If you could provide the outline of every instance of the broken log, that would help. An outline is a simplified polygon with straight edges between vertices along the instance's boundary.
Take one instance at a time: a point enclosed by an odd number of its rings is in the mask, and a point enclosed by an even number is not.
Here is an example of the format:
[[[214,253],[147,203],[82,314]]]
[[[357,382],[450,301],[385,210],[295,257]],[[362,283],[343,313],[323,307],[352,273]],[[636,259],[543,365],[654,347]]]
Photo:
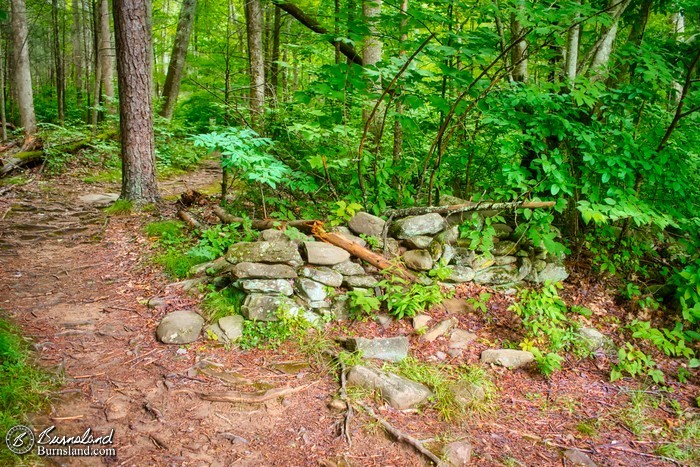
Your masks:
[[[293,227],[303,231],[309,232],[313,223],[317,221],[309,220],[286,221],[274,219],[261,219],[263,220],[253,219],[251,227],[255,230],[263,230],[275,228],[281,230],[287,227]],[[228,213],[222,208],[219,206],[213,206],[212,209],[215,215],[224,223],[228,224],[237,223],[242,224],[247,220],[240,217],[236,217]]]
[[[73,154],[90,146],[94,141],[107,140],[117,134],[116,131],[107,131],[107,132],[91,137],[54,145],[50,147],[41,149],[41,140],[38,138],[27,139],[21,150],[3,161],[0,161],[0,177],[4,177],[12,171],[37,165],[43,162],[46,150],[54,150],[69,154]]]
[[[196,219],[190,213],[182,209],[177,212],[177,217],[184,221],[187,225],[193,229],[200,229],[202,226],[200,222]]]
[[[539,208],[550,208],[554,207],[556,203],[552,201],[544,201],[538,202],[532,201],[530,202],[489,202],[475,203],[471,202],[463,204],[439,206],[418,207],[386,211],[382,214],[391,217],[402,217],[420,215],[433,213],[444,214],[449,214],[474,211],[499,210],[508,210],[524,208],[534,209]]]
[[[418,278],[401,265],[392,263],[383,256],[376,253],[364,247],[337,234],[326,232],[323,228],[323,223],[317,221],[312,226],[311,232],[315,238],[343,249],[347,251],[356,257],[366,261],[381,270],[383,274],[393,274],[397,275],[403,279],[413,283],[418,282]]]

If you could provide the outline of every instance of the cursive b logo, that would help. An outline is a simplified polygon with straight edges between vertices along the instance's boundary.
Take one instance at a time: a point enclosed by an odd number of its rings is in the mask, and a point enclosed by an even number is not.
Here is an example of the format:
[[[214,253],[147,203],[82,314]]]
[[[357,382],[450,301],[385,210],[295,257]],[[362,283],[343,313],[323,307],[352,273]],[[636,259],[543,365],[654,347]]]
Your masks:
[[[25,425],[16,425],[8,431],[5,439],[7,447],[14,453],[18,455],[22,455],[28,453],[33,447],[35,443],[35,439],[33,431]]]

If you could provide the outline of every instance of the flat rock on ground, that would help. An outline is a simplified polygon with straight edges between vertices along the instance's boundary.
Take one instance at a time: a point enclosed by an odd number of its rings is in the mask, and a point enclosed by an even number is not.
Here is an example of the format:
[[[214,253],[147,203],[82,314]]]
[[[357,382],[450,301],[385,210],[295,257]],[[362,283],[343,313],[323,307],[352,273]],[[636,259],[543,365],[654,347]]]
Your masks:
[[[294,269],[290,266],[282,264],[271,264],[244,262],[242,262],[235,265],[232,270],[232,274],[239,279],[244,279],[248,278],[255,279],[287,279],[296,278],[297,274]]]
[[[512,349],[487,349],[482,352],[481,357],[481,361],[485,363],[489,363],[505,367],[511,369],[519,368],[528,364],[534,361],[534,356],[531,352]]]
[[[200,315],[190,310],[177,310],[166,315],[161,321],[157,328],[156,334],[161,342],[168,344],[186,344],[196,341],[199,337],[204,321]]]
[[[357,386],[375,390],[378,390],[384,400],[396,409],[402,410],[417,406],[432,395],[431,391],[424,385],[392,373],[386,373],[363,366],[355,366],[348,371],[347,384],[351,386]]]
[[[349,349],[353,351],[361,351],[363,358],[374,358],[383,360],[396,362],[405,359],[408,353],[409,343],[407,337],[399,336],[400,337],[367,339],[365,338],[352,338],[347,340],[346,344]]]

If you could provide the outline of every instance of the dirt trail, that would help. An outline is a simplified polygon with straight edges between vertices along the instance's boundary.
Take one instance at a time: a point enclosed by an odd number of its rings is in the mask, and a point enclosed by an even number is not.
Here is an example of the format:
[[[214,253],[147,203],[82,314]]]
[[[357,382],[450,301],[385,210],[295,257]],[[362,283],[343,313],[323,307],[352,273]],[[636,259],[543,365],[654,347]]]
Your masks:
[[[84,458],[52,457],[53,463],[69,465],[319,465],[335,465],[334,457],[345,457],[346,464],[419,465],[423,462],[412,452],[382,437],[359,435],[351,453],[335,431],[338,414],[331,413],[325,406],[337,388],[332,376],[322,374],[312,367],[286,374],[271,365],[295,356],[233,351],[202,345],[183,347],[161,345],[155,340],[154,331],[159,319],[170,310],[197,307],[194,299],[165,290],[166,277],[151,268],[146,260],[149,243],[140,232],[152,214],[108,218],[97,206],[80,201],[84,195],[118,191],[116,186],[85,185],[68,178],[32,183],[15,190],[14,199],[0,200],[0,306],[33,338],[40,358],[50,368],[59,368],[65,375],[65,385],[56,396],[51,413],[33,417],[35,431],[54,425],[58,435],[80,435],[89,427],[97,434],[107,434],[113,427],[116,456]],[[308,390],[260,405],[203,402],[193,391],[245,390],[235,385],[246,380],[254,380],[259,387],[280,387],[316,383]],[[196,189],[215,183],[219,173],[211,165],[183,178],[161,184],[163,196],[176,195],[187,187]],[[166,306],[150,309],[140,302],[152,296],[166,297]]]

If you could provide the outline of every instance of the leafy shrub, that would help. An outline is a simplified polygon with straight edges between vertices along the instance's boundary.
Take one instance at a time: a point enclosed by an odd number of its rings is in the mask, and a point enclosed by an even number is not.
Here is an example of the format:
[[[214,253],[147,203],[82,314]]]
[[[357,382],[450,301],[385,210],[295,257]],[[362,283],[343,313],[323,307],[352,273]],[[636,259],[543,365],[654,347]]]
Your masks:
[[[201,232],[199,243],[194,247],[189,250],[188,255],[195,257],[204,258],[207,260],[213,260],[223,255],[228,249],[232,245],[239,242],[246,242],[254,240],[258,234],[252,228],[252,221],[245,217],[243,223],[233,223],[226,225],[217,225]],[[241,225],[243,228],[241,233],[240,229]]]

